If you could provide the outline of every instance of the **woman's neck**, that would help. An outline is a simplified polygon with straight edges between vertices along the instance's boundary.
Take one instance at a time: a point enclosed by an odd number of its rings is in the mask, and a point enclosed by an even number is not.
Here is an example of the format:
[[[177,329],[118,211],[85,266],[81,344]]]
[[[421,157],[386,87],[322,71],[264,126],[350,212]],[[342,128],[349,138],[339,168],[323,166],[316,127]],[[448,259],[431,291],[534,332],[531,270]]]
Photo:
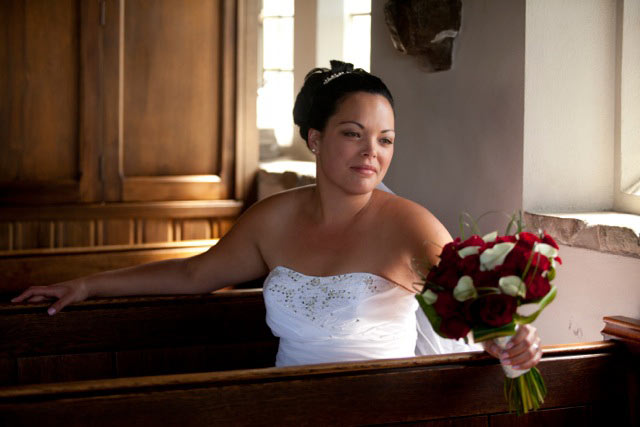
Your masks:
[[[316,185],[312,194],[313,199],[314,211],[313,218],[319,225],[331,228],[340,228],[348,226],[356,221],[367,209],[371,202],[373,194],[372,192],[361,194],[349,194],[340,188],[329,184],[324,184],[319,181]]]

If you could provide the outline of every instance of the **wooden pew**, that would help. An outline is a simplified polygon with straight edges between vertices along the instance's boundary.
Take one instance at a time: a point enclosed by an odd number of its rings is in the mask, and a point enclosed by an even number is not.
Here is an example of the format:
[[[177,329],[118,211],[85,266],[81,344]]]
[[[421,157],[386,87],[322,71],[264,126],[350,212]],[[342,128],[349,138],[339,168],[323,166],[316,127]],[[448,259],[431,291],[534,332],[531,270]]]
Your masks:
[[[69,248],[39,249],[0,252],[0,302],[16,295],[28,287],[34,285],[46,285],[59,282],[108,270],[168,259],[190,257],[204,252],[217,243],[216,239],[161,243],[155,244],[119,245]]]
[[[279,368],[269,368],[219,372],[20,386],[0,388],[0,425],[96,426],[158,425],[167,426],[243,425],[349,425],[405,423],[432,426],[484,426],[635,425],[637,419],[630,418],[630,408],[638,402],[629,400],[626,378],[631,361],[623,345],[615,342],[597,342],[571,345],[545,347],[540,369],[545,378],[549,393],[541,411],[521,417],[508,413],[502,390],[502,371],[496,360],[483,353],[475,353]]]
[[[265,323],[265,309],[261,289],[247,289],[199,295],[116,298],[90,300],[69,306],[55,316],[49,316],[46,312],[47,304],[22,304],[0,303],[0,385],[9,385],[193,372],[273,366],[278,343]],[[255,287],[262,283],[251,283]]]

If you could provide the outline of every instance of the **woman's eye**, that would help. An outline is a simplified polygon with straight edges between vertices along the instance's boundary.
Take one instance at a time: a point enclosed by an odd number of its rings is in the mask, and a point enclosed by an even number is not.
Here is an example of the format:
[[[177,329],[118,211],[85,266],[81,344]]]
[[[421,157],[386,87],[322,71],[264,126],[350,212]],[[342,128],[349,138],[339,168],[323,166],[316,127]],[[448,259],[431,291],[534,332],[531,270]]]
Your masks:
[[[393,144],[393,141],[391,139],[387,138],[384,138],[380,141],[383,142],[385,144]]]
[[[359,137],[359,134],[357,132],[349,131],[345,131],[344,134],[345,136],[350,137]]]

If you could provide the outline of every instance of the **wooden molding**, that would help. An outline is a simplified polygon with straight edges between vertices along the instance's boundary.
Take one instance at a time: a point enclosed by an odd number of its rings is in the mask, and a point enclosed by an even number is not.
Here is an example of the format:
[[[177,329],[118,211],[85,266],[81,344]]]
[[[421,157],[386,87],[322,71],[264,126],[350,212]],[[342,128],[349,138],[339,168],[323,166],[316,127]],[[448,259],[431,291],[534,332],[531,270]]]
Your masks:
[[[622,316],[608,316],[603,318],[605,326],[601,333],[607,339],[620,341],[628,345],[634,353],[640,353],[640,320]]]
[[[57,219],[65,219],[119,218],[167,218],[224,217],[233,217],[238,216],[242,208],[243,202],[235,200],[194,200],[190,201],[129,202],[125,203],[108,203],[77,205],[54,205],[34,207],[30,206],[11,206],[0,208],[0,221],[22,220]]]

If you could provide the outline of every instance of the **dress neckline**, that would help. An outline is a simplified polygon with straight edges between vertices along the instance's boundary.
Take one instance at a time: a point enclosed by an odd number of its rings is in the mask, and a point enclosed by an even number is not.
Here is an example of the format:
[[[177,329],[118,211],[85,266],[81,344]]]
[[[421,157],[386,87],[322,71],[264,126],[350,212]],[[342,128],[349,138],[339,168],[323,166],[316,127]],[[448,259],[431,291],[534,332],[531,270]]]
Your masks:
[[[384,277],[372,273],[364,272],[356,272],[325,276],[308,275],[298,271],[282,265],[279,265],[274,267],[271,271],[272,272],[278,269],[284,270],[298,274],[302,276],[307,277],[314,279],[325,280],[330,280],[338,277],[345,276],[366,276],[381,280],[398,287],[405,289],[404,287]]]

